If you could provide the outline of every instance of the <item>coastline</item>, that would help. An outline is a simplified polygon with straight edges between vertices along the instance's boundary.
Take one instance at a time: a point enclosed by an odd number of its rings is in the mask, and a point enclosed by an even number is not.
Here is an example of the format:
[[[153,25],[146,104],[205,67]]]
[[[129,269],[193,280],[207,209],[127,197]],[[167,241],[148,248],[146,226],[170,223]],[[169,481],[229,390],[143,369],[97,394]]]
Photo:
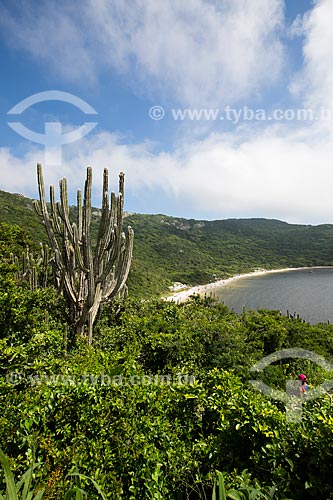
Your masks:
[[[307,267],[286,268],[266,270],[258,270],[247,273],[242,274],[238,274],[234,276],[203,285],[199,285],[181,290],[174,293],[164,298],[164,300],[169,301],[174,301],[179,303],[184,302],[192,295],[200,294],[206,292],[213,291],[214,289],[229,285],[229,284],[244,278],[260,276],[261,275],[284,272],[300,270],[307,270],[332,267],[330,266],[305,266]]]

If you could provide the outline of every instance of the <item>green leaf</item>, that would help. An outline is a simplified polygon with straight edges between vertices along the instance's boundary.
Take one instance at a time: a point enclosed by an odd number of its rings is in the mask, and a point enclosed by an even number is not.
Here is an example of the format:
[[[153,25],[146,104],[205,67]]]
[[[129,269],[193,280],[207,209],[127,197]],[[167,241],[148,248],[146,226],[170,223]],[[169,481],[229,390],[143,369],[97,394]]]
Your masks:
[[[28,495],[31,481],[32,477],[32,467],[30,467],[23,475],[20,481],[16,483],[16,488],[17,492],[19,492],[23,483],[24,483],[24,486],[22,494],[22,500],[29,500]],[[29,496],[31,497],[33,493]]]
[[[6,482],[7,494],[9,500],[18,500],[17,492],[16,490],[14,478],[12,471],[10,469],[9,462],[7,458],[1,450],[0,451],[0,460],[4,471],[5,477]]]
[[[230,498],[232,500],[243,500],[244,498],[243,494],[240,493],[235,490],[232,490],[228,491],[228,498]]]
[[[76,488],[72,488],[70,489],[65,493],[64,500],[70,500],[76,493]]]
[[[77,486],[74,486],[74,487],[67,491],[65,495],[64,500],[70,500],[70,499],[75,497],[76,500],[84,500],[84,495],[89,495],[83,489]]]
[[[107,500],[105,496],[97,483],[97,482],[88,476],[81,474],[77,472],[75,472],[68,475],[73,476],[77,476],[77,477],[91,481],[94,486],[99,494],[100,494],[103,500]]]
[[[286,460],[290,467],[291,471],[295,470],[294,469],[294,463],[288,458],[286,458]]]
[[[254,487],[251,491],[249,496],[250,500],[255,500],[260,493],[261,493],[260,489],[256,489]]]
[[[218,471],[216,471],[218,480],[219,494],[219,500],[226,500],[226,492],[224,482],[224,480],[222,472]]]
[[[31,500],[33,496],[33,491],[29,491],[29,490],[31,483],[33,470],[40,466],[42,464],[40,463],[35,463],[24,473],[21,479],[16,484],[16,489],[17,493],[19,492],[24,482],[24,486],[22,494],[22,500]]]
[[[35,496],[33,500],[41,500],[43,496],[45,490],[43,489],[44,490],[40,490]]]
[[[212,500],[216,500],[216,480],[214,480],[214,483],[212,495]]]

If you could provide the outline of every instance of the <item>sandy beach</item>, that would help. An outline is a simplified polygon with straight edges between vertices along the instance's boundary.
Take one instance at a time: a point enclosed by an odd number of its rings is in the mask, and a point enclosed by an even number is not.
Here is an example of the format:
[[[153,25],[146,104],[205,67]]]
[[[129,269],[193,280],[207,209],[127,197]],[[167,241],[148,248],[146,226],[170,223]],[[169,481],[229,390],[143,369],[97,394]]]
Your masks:
[[[251,272],[243,274],[238,274],[229,278],[224,279],[213,282],[208,284],[196,286],[184,289],[180,291],[175,292],[168,296],[164,298],[167,301],[174,301],[180,303],[185,301],[191,296],[196,294],[200,294],[213,291],[214,289],[229,285],[229,284],[241,279],[249,277],[253,277],[272,273],[276,273],[299,270],[304,269],[314,269],[314,267],[299,267],[297,268],[287,268],[268,270],[258,270]]]

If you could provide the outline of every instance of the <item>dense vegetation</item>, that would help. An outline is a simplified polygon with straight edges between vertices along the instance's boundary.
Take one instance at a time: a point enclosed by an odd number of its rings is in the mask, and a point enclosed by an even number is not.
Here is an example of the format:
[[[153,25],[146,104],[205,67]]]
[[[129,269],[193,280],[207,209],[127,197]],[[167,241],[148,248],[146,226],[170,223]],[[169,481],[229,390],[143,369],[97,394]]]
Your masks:
[[[67,475],[76,470],[96,481],[109,499],[174,500],[211,498],[215,471],[223,471],[227,490],[238,489],[238,498],[255,498],[332,499],[333,477],[331,473],[333,421],[331,395],[327,393],[314,400],[304,401],[302,419],[295,423],[288,420],[284,403],[270,400],[250,385],[250,367],[264,356],[282,348],[301,347],[322,355],[328,360],[333,360],[333,327],[329,325],[309,325],[297,319],[286,318],[273,311],[245,312],[241,315],[230,312],[224,305],[196,297],[186,304],[178,305],[155,299],[142,301],[131,297],[124,303],[113,302],[105,308],[96,326],[93,347],[88,347],[83,337],[66,346],[64,303],[52,288],[31,290],[26,283],[19,283],[15,277],[15,265],[10,263],[9,256],[32,244],[30,235],[18,227],[2,224],[0,228],[0,346],[0,447],[10,458],[10,465],[18,479],[33,461],[39,465],[34,469],[34,490],[45,489],[43,499],[61,500],[65,491],[70,491],[73,477]],[[259,375],[268,385],[285,391],[285,379],[296,379],[298,373],[305,371],[314,387],[333,376],[309,360],[286,359],[272,364]],[[266,222],[244,221],[242,235],[251,224],[257,227],[255,239],[259,240],[258,232],[267,233]],[[96,489],[89,480],[82,479],[82,485],[92,500],[99,497]],[[0,492],[4,490],[4,475],[0,472]],[[237,221],[227,221],[233,228],[234,239]],[[188,230],[174,228],[175,232]],[[189,235],[188,244],[194,244]]]
[[[267,268],[296,267],[310,265],[333,265],[333,225],[312,226],[294,225],[274,220],[259,219],[211,221],[196,221],[157,215],[128,214],[125,221],[135,229],[135,240],[132,267],[128,284],[131,296],[146,297],[166,291],[171,282],[178,281],[192,285],[210,282],[216,278],[221,278],[260,267]],[[26,229],[33,241],[46,241],[46,234],[34,210],[30,199],[0,191],[0,222],[10,222]],[[96,208],[93,213],[93,233],[99,219],[99,212]]]
[[[50,316],[48,325],[44,324],[39,313],[38,330],[34,327],[35,315],[47,306],[36,296],[33,300],[33,315],[20,328],[25,334],[25,342],[22,346],[21,333],[3,339],[1,398],[1,446],[12,459],[18,473],[26,468],[35,448],[36,462],[43,462],[43,466],[36,470],[36,486],[46,487],[46,498],[59,499],[64,486],[66,474],[74,466],[97,481],[109,498],[159,498],[164,499],[203,498],[211,492],[213,471],[219,469],[226,473],[228,486],[237,486],[248,477],[241,472],[246,468],[251,477],[248,484],[258,480],[262,487],[276,485],[278,490],[275,498],[328,498],[331,490],[332,421],[331,400],[325,396],[304,405],[302,423],[287,423],[283,405],[272,402],[248,385],[248,367],[272,348],[299,344],[300,337],[313,349],[326,355],[332,353],[333,337],[331,327],[313,327],[266,312],[248,314],[238,318],[220,306],[203,302],[180,306],[163,303],[145,304],[131,303],[105,314],[95,347],[90,349],[80,343],[64,357],[60,356],[63,348],[60,324]],[[299,370],[304,371],[304,365],[290,364],[273,367],[266,376],[276,384],[286,376],[295,378]],[[307,362],[306,370],[314,384],[320,383],[325,375]],[[168,375],[171,379],[155,378],[158,374]]]

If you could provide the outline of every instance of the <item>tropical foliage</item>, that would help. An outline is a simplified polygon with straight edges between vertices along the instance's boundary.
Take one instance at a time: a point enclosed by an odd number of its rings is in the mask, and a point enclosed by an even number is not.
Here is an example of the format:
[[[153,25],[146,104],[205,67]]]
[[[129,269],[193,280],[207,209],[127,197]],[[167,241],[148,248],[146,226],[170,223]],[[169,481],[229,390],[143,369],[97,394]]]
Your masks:
[[[210,299],[195,297],[187,303],[179,305],[157,299],[143,300],[132,298],[106,306],[96,323],[93,346],[88,346],[84,336],[69,344],[66,335],[66,307],[53,288],[31,290],[27,283],[17,281],[15,265],[9,259],[11,253],[19,253],[30,239],[19,229],[2,224],[0,247],[3,258],[0,265],[0,442],[2,469],[0,473],[0,494],[7,500],[19,498],[53,500],[65,498],[83,498],[132,499],[189,500],[217,498],[331,499],[332,495],[333,416],[331,394],[324,393],[314,400],[302,399],[302,415],[296,423],[287,419],[285,403],[270,399],[252,386],[250,368],[266,355],[283,348],[300,347],[313,351],[331,361],[333,357],[333,327],[329,325],[309,325],[298,319],[287,318],[274,311],[251,311],[238,315]],[[305,371],[313,387],[333,378],[333,374],[309,360],[285,359],[272,364],[256,376],[272,387],[285,392],[287,379],[296,380],[298,373]]]

